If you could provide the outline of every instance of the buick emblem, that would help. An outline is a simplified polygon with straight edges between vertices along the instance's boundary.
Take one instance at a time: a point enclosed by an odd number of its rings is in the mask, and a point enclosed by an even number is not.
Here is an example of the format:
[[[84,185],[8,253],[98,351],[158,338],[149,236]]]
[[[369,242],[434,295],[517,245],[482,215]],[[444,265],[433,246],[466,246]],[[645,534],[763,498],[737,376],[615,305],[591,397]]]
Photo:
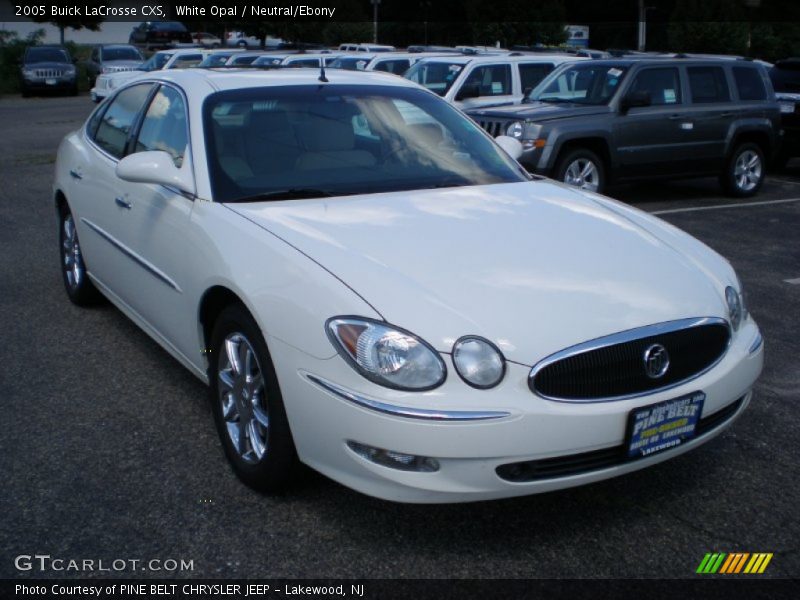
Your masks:
[[[658,379],[665,375],[669,367],[670,361],[669,355],[665,347],[660,344],[653,344],[646,349],[644,353],[644,366],[646,375],[652,379]]]

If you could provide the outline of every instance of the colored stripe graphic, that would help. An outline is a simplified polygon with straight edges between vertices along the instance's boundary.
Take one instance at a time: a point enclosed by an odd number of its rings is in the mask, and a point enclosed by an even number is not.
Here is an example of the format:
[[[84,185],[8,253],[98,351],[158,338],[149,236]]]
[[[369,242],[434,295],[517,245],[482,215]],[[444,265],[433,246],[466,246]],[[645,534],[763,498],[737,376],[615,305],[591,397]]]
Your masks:
[[[774,554],[770,553],[706,553],[700,564],[697,568],[696,573],[701,574],[737,574],[741,573],[748,574],[760,574],[764,573]]]

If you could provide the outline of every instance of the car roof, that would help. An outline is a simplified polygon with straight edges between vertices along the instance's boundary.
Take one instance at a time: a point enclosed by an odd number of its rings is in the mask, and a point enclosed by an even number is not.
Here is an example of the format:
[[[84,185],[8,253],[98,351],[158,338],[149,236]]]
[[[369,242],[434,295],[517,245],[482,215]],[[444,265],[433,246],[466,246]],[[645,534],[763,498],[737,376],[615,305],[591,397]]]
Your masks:
[[[155,71],[146,79],[158,81],[171,82],[190,92],[206,95],[212,91],[220,91],[275,86],[298,85],[320,85],[320,70],[316,68],[264,69],[250,68],[234,69],[224,68],[198,68],[178,70]],[[392,74],[370,71],[355,71],[327,69],[325,73],[330,84],[376,86],[389,86],[423,89],[416,84]]]
[[[542,53],[536,53],[532,54],[516,54],[512,55],[508,54],[454,55],[444,54],[439,56],[422,58],[419,62],[435,62],[443,60],[451,64],[494,63],[499,61],[518,62],[557,62],[580,61],[589,60],[584,57],[577,57],[573,55],[561,53],[552,54]]]
[[[628,66],[645,64],[649,65],[680,64],[695,66],[719,66],[728,64],[732,64],[737,66],[746,65],[750,65],[759,66],[763,64],[759,61],[744,59],[710,58],[694,58],[675,56],[654,57],[641,55],[643,56],[628,56],[621,58],[595,59],[591,60],[591,64],[603,66]]]

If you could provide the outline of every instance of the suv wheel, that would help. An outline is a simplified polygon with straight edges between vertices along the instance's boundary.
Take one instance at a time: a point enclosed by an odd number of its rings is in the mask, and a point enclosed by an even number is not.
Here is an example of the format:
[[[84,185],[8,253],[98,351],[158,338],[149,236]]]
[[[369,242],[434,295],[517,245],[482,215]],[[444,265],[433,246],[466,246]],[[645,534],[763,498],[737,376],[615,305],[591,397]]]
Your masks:
[[[757,193],[763,183],[765,174],[765,166],[763,153],[758,145],[754,143],[743,143],[735,148],[721,177],[721,183],[728,194],[735,197],[749,197]]]
[[[212,408],[217,429],[226,455],[238,477],[249,486],[260,491],[279,491],[285,487],[295,467],[296,454],[277,379],[263,335],[253,317],[240,305],[231,305],[223,311],[215,325],[211,341],[209,369]]]
[[[605,186],[605,170],[602,161],[596,154],[586,149],[577,149],[568,152],[559,159],[555,171],[555,178],[567,184],[589,191],[601,193]]]

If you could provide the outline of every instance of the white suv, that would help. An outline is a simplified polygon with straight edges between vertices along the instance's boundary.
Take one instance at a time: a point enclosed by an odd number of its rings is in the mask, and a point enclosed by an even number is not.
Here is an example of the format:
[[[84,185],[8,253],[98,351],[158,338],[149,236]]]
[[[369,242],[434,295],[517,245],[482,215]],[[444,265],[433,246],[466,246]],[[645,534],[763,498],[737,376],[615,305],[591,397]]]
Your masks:
[[[564,54],[521,54],[514,55],[448,56],[423,59],[415,63],[405,74],[405,78],[420,84],[441,96],[446,100],[460,108],[519,104],[527,92],[534,87],[557,66],[563,63],[586,59]]]

